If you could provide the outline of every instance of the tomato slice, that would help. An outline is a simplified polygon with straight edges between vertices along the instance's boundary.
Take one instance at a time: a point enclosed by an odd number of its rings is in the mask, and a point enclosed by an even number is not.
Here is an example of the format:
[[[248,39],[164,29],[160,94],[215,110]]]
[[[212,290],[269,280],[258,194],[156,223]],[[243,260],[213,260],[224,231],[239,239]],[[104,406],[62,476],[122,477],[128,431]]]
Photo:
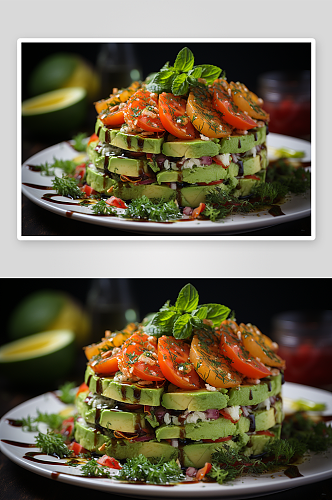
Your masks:
[[[224,121],[221,114],[214,107],[212,99],[213,96],[207,88],[199,87],[194,87],[189,94],[187,102],[186,111],[194,127],[203,135],[210,138],[217,138],[229,136],[232,131],[232,127]]]
[[[202,480],[205,476],[205,475],[209,473],[212,467],[212,464],[207,462],[206,462],[203,468],[201,468],[197,471],[196,475],[196,479],[198,480]]]
[[[80,393],[89,391],[89,387],[88,386],[84,381],[79,387],[76,393],[76,398]]]
[[[213,181],[209,183],[201,182],[196,183],[199,185],[207,186],[210,185],[215,185],[223,183],[224,180],[222,178],[221,180]]]
[[[107,455],[103,455],[102,457],[96,460],[98,464],[103,465],[101,466],[106,466],[113,469],[121,469],[122,467],[118,461],[114,458]]]
[[[186,100],[179,96],[175,96],[171,93],[164,92],[159,95],[159,99],[158,103],[160,119],[166,131],[179,138],[184,139],[193,139],[197,137],[197,133],[188,116],[186,113]]]
[[[263,363],[252,357],[244,347],[240,339],[232,329],[231,327],[224,324],[223,323],[218,331],[221,336],[221,342],[220,347],[225,356],[229,357],[232,362],[232,366],[242,374],[250,378],[255,378],[259,379],[271,375],[270,371]]]
[[[187,343],[180,339],[176,339],[171,336],[162,335],[158,340],[158,358],[160,367],[166,379],[178,387],[185,389],[197,389],[201,387],[201,381],[192,364],[189,359],[190,347]]]
[[[223,119],[228,123],[236,128],[244,130],[248,130],[257,126],[257,123],[249,116],[239,109],[234,102],[231,96],[229,95],[222,82],[218,81],[213,84],[213,104],[216,109],[223,114]]]
[[[226,388],[240,385],[243,376],[233,368],[232,369],[231,364],[227,359],[220,351],[220,339],[218,335],[212,331],[200,330],[194,334],[191,344],[190,353],[190,360],[193,364],[196,371],[203,380],[210,385],[217,388]]]
[[[158,107],[158,101],[155,95],[144,89],[140,89],[131,96],[127,102],[127,105],[124,111],[124,119],[126,123],[134,128],[140,128],[146,131],[155,132],[165,132],[165,130],[160,119]]]
[[[242,322],[239,326],[241,333],[242,342],[245,348],[250,354],[254,358],[258,358],[263,363],[268,366],[284,369],[285,367],[285,361],[276,354],[274,345],[271,339],[260,332],[258,328],[250,324],[245,325]]]
[[[93,142],[99,141],[99,138],[97,134],[93,133],[90,137],[88,143],[89,145],[92,141]]]
[[[73,451],[73,453],[76,457],[77,456],[82,453],[87,453],[87,450],[81,445],[75,441],[74,441],[68,445],[68,449]]]
[[[124,116],[124,108],[120,109],[118,105],[116,105],[104,111],[99,115],[99,119],[101,120],[104,125],[117,127],[122,125],[125,121]]]
[[[122,347],[122,353],[119,362],[119,369],[125,374],[137,377],[143,380],[156,381],[163,381],[165,378],[158,363],[157,340],[152,337],[140,332],[136,332],[125,341]]]
[[[247,112],[249,116],[255,119],[266,121],[270,120],[269,119],[269,115],[261,108],[262,101],[253,93],[246,88],[243,84],[239,83],[230,82],[229,85],[234,103],[238,106],[238,108],[244,112]]]

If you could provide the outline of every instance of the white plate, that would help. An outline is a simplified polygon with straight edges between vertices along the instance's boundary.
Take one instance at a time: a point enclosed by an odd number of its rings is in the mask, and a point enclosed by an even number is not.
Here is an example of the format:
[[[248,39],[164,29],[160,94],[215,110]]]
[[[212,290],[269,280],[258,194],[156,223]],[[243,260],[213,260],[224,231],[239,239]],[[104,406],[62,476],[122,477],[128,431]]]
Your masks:
[[[46,189],[52,187],[52,177],[48,177],[30,169],[29,165],[39,165],[47,162],[51,164],[55,158],[64,160],[71,159],[79,155],[67,142],[63,142],[40,152],[24,162],[21,173],[22,191],[32,202],[54,213],[80,221],[135,233],[138,232],[152,234],[170,234],[181,235],[192,234],[197,235],[209,233],[214,234],[235,234],[276,225],[309,216],[311,212],[311,203],[310,194],[290,196],[286,202],[282,204],[281,209],[284,215],[272,216],[266,210],[258,213],[242,214],[237,214],[227,217],[224,221],[217,222],[194,220],[189,220],[177,222],[163,223],[134,221],[110,216],[97,216],[92,213],[91,209],[79,206],[79,202],[58,196],[54,196],[55,191]],[[276,134],[270,133],[267,140],[268,145],[276,148],[285,147],[306,152],[303,161],[311,161],[311,144],[306,141]],[[60,178],[62,174],[60,170],[57,174]]]
[[[65,461],[59,459],[57,465],[52,465],[57,459],[41,455],[40,460],[50,459],[51,463],[41,464],[32,462],[24,458],[25,453],[35,449],[33,448],[26,448],[6,443],[2,440],[9,440],[26,443],[34,443],[34,433],[24,432],[21,428],[10,426],[6,419],[18,419],[24,417],[37,415],[37,410],[49,413],[60,411],[64,406],[53,393],[47,393],[30,400],[18,406],[3,416],[0,422],[0,449],[7,457],[17,464],[37,474],[50,478],[58,473],[57,480],[62,482],[117,494],[138,497],[187,498],[216,497],[226,499],[248,498],[275,492],[324,480],[332,477],[331,461],[332,457],[332,449],[322,454],[313,454],[298,467],[302,476],[290,479],[281,472],[252,477],[243,477],[236,480],[231,484],[219,485],[215,483],[207,483],[181,484],[169,487],[150,485],[137,485],[120,483],[115,480],[102,478],[88,478],[80,475],[78,468],[59,465]],[[325,402],[327,407],[324,413],[330,416],[332,412],[332,393],[309,387],[290,383],[285,383],[283,387],[283,396],[292,399],[307,399],[317,402]]]

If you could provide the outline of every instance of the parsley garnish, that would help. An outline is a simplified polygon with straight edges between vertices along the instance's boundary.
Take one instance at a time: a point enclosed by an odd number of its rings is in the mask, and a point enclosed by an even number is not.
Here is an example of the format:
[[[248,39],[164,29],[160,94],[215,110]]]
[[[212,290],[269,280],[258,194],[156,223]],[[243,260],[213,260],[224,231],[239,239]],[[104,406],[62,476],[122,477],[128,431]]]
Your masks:
[[[89,461],[80,468],[84,476],[93,477],[111,477],[110,473],[111,469],[110,468],[106,466],[102,466],[98,463],[96,459],[90,459]]]
[[[166,462],[162,459],[154,463],[143,455],[141,453],[138,457],[127,459],[125,464],[122,467],[118,475],[114,476],[114,479],[125,481],[142,482],[150,484],[166,484],[179,482],[184,480],[185,477],[175,459],[170,460]]]
[[[73,146],[76,151],[82,152],[86,151],[87,145],[87,143],[85,139],[87,138],[87,134],[85,133],[78,133],[77,135],[73,137]]]
[[[78,182],[76,179],[63,173],[61,178],[57,176],[52,181],[53,186],[59,195],[76,199],[83,197],[82,192],[78,186]]]
[[[41,450],[44,453],[48,455],[55,455],[59,457],[59,458],[63,458],[72,455],[72,450],[69,450],[64,441],[64,437],[59,433],[55,433],[52,431],[48,431],[46,434],[39,432],[35,439],[37,445]]]
[[[75,386],[76,386],[75,382],[67,382],[65,383],[59,387],[59,399],[66,404],[73,404],[75,400],[76,393]]]
[[[182,215],[177,205],[173,200],[166,202],[160,200],[155,202],[144,195],[141,198],[133,199],[124,213],[123,213],[122,217],[126,218],[141,219],[152,221],[161,222],[172,220],[180,219]]]
[[[117,215],[116,211],[111,205],[107,204],[105,200],[101,199],[101,200],[97,202],[91,207],[92,211],[96,214],[103,215]]]

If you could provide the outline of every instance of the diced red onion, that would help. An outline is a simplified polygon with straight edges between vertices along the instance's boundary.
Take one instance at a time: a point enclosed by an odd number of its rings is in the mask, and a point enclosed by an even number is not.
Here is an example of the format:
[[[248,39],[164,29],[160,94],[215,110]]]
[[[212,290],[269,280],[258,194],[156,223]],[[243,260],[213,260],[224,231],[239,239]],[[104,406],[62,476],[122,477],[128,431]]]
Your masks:
[[[183,212],[184,215],[186,215],[190,216],[192,214],[193,210],[191,207],[184,207]]]
[[[200,157],[200,163],[203,165],[211,165],[212,163],[212,157],[210,156],[204,156]]]
[[[149,178],[138,182],[137,184],[142,185],[147,185],[152,183],[155,182],[155,179]]]
[[[137,442],[147,441],[153,439],[153,436],[149,435],[146,434],[146,435],[139,436],[133,439],[132,440],[132,441]]]
[[[188,467],[186,470],[186,475],[190,477],[195,477],[197,472],[197,469],[193,467]]]
[[[212,419],[218,419],[220,415],[219,412],[219,410],[215,409],[209,409],[205,411],[207,418]]]

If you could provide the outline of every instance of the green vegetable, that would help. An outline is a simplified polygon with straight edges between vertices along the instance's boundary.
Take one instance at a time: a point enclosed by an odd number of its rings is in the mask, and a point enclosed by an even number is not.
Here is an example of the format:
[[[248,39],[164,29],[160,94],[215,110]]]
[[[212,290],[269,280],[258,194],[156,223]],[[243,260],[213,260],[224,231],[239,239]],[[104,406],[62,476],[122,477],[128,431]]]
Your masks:
[[[144,195],[140,198],[135,199],[129,204],[127,209],[121,216],[125,218],[141,219],[159,222],[164,222],[166,221],[180,219],[182,216],[181,212],[175,202],[171,201],[165,202],[162,200],[155,202]]]
[[[55,433],[52,431],[48,431],[46,434],[39,432],[35,439],[37,445],[41,450],[44,453],[48,455],[55,455],[60,458],[71,456],[73,452],[70,450],[68,448],[64,442],[64,437],[61,435],[63,434]]]
[[[190,86],[202,86],[210,84],[219,77],[222,72],[221,68],[211,65],[194,65],[194,56],[191,50],[185,47],[178,54],[173,66],[170,66],[168,62],[151,78],[147,86],[148,91],[157,93],[170,92],[176,95],[187,95],[190,90]],[[203,80],[206,82],[199,81],[199,79]],[[222,76],[225,76],[224,72]]]
[[[125,481],[144,482],[151,484],[168,484],[183,481],[185,478],[178,463],[173,459],[165,463],[162,458],[155,464],[143,455],[141,453],[138,457],[127,459],[121,470],[120,470],[118,475],[114,476],[114,479]]]
[[[164,305],[152,318],[144,327],[146,333],[157,336],[166,335],[172,335],[178,339],[186,339],[191,337],[193,328],[202,328],[207,326],[205,320],[209,320],[213,326],[217,326],[228,317],[230,310],[228,307],[217,304],[211,304],[199,305],[199,296],[197,290],[191,284],[187,284],[180,291],[174,306],[171,306],[168,300]]]
[[[38,165],[34,167],[36,170],[40,171],[42,175],[49,176],[54,176],[55,174],[55,169],[57,168],[63,170],[63,172],[67,174],[71,174],[75,171],[76,165],[75,161],[69,160],[59,160],[55,158],[53,158],[53,163],[49,164],[51,163],[46,162],[43,164]]]
[[[116,216],[117,214],[116,210],[111,205],[107,204],[105,200],[102,199],[97,202],[91,207],[92,211],[96,214],[103,215],[112,215]]]
[[[85,139],[87,138],[87,134],[85,133],[78,133],[77,135],[73,137],[73,146],[75,150],[81,152],[85,152],[87,147],[87,142]]]
[[[76,388],[75,390],[76,385],[75,382],[67,382],[65,383],[59,387],[59,399],[66,404],[73,404],[75,400],[76,392]]]
[[[52,183],[54,188],[59,195],[72,198],[77,199],[82,197],[82,193],[78,186],[78,182],[76,179],[63,173],[61,178],[56,176]]]
[[[97,459],[90,459],[90,460],[80,468],[84,476],[93,477],[111,477],[111,472],[110,468],[105,466],[101,466],[96,460]]]

